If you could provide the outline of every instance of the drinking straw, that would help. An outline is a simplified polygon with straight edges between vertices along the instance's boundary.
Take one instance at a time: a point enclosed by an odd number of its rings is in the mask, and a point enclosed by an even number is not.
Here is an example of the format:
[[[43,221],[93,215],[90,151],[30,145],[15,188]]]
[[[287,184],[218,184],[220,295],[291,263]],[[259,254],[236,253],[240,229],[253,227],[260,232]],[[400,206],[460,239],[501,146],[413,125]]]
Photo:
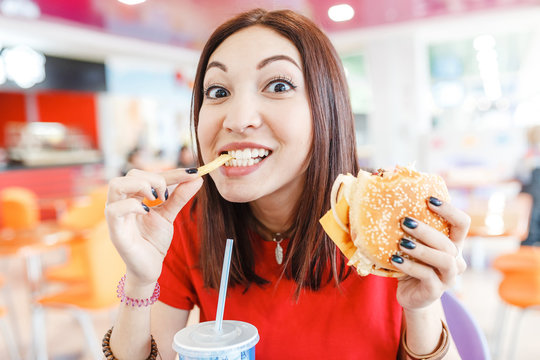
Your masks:
[[[224,310],[227,289],[231,258],[233,242],[233,239],[227,239],[222,270],[219,294],[217,311],[216,315],[215,328],[214,327],[215,332],[220,333],[222,332],[222,325]]]

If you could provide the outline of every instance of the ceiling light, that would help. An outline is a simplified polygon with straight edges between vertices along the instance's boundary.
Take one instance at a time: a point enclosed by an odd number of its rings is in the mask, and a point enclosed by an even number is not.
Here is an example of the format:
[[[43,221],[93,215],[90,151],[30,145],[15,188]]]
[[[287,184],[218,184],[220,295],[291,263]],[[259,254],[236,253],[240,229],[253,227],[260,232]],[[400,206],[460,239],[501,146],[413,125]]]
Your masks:
[[[45,56],[27,46],[20,45],[10,48],[4,49],[2,52],[2,56],[5,67],[6,78],[13,81],[19,86],[23,88],[29,88],[42,81],[45,79]]]
[[[350,5],[346,4],[338,4],[340,5],[335,5],[329,8],[328,11],[328,15],[330,19],[336,22],[340,22],[347,21],[353,18],[354,14],[354,10]]]
[[[146,1],[147,0],[117,0],[120,2],[127,5],[135,5],[140,4]]]
[[[36,3],[31,0],[3,0],[0,4],[0,11],[3,15],[10,16],[16,16],[35,19],[39,17],[41,13],[39,7]]]

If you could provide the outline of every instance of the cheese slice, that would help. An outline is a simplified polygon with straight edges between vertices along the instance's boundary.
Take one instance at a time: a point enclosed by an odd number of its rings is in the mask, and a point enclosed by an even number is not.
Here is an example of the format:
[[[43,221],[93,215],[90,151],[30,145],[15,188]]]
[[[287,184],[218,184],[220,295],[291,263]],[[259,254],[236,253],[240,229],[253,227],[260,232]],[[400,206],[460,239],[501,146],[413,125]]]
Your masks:
[[[332,210],[329,210],[319,221],[328,235],[331,239],[348,259],[351,259],[357,249],[352,240],[349,233],[345,232],[339,224],[337,223]],[[335,207],[336,212],[343,224],[349,227],[349,205],[343,196],[337,203]]]

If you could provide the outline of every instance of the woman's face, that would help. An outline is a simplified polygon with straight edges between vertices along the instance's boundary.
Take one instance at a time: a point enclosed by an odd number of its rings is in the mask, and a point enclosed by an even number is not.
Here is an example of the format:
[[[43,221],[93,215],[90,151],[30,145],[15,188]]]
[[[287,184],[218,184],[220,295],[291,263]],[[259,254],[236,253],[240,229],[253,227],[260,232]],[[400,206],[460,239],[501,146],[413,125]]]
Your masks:
[[[210,174],[220,193],[229,202],[248,202],[274,195],[283,201],[295,201],[302,190],[312,139],[312,122],[300,55],[293,43],[273,30],[260,26],[252,26],[233,34],[222,43],[210,57],[204,80],[204,99],[200,112],[197,133],[201,148],[201,153],[205,164],[226,151],[236,159]]]

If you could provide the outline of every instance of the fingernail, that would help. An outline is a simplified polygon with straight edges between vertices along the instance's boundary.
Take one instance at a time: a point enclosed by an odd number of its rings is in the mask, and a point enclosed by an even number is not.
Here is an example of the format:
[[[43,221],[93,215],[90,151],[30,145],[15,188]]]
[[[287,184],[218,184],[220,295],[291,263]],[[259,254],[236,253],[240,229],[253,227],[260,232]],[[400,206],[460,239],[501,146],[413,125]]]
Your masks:
[[[152,188],[151,190],[154,197],[156,200],[158,197],[158,195],[156,189],[152,187]]]
[[[403,225],[411,229],[415,229],[418,225],[417,221],[414,220],[414,219],[407,217],[406,216],[403,222]]]
[[[442,201],[435,197],[430,197],[429,200],[430,203],[435,206],[439,206],[442,205]]]
[[[398,264],[402,264],[404,261],[404,260],[401,256],[397,255],[392,255],[391,260],[396,263]]]
[[[197,168],[189,168],[185,169],[186,173],[191,174],[195,174],[199,171],[198,170]]]
[[[142,206],[145,211],[148,212],[150,211],[150,209],[146,204],[142,203],[141,204]]]
[[[414,242],[408,239],[403,238],[402,240],[401,238],[400,245],[403,247],[410,250],[415,249],[416,245]]]
[[[166,189],[164,194],[165,200],[167,200],[169,196],[169,194],[168,189]]]

